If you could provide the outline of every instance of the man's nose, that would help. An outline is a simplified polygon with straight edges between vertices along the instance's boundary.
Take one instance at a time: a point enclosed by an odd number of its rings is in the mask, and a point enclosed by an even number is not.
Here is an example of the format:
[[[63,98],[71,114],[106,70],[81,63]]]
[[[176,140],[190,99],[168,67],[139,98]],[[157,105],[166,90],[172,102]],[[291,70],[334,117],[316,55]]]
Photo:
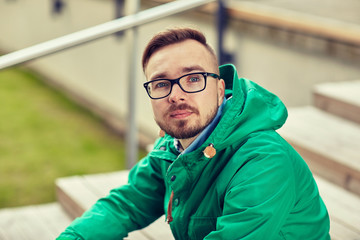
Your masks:
[[[173,103],[180,101],[186,100],[185,99],[185,95],[186,93],[182,90],[178,84],[174,84],[172,88],[172,90],[169,96],[169,101]]]

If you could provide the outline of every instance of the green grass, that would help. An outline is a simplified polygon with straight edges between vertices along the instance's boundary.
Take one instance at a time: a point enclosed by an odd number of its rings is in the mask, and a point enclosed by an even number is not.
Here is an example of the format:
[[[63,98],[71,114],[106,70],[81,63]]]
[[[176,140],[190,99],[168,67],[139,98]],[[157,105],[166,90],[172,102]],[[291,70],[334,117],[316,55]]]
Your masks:
[[[55,201],[55,191],[54,182],[56,178],[71,175],[115,171],[125,168],[124,140],[108,130],[97,117],[72,102],[62,94],[50,88],[35,74],[27,70],[15,68],[0,71],[0,208],[43,203]],[[144,155],[143,151],[140,155]]]

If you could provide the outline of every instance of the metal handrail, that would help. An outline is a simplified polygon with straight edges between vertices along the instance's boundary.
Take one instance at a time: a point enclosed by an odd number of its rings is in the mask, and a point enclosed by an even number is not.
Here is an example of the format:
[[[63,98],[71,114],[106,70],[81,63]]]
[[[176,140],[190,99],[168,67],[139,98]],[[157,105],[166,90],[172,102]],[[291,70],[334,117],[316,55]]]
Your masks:
[[[137,27],[153,21],[198,7],[215,1],[217,0],[179,0],[168,3],[127,16],[76,32],[20,50],[4,55],[0,57],[0,70],[9,67],[58,52],[73,47],[95,40],[102,38],[117,32],[135,28]],[[135,86],[134,88],[135,81],[131,81],[132,75],[129,82],[129,124],[127,140],[127,150],[128,154],[127,159],[127,167],[129,168],[135,164],[137,156],[137,147],[135,109]],[[133,68],[131,71],[134,76],[135,70]]]
[[[23,49],[4,55],[0,57],[0,69],[8,67],[41,57],[60,51],[82,44],[107,36],[119,31],[125,30],[148,23],[153,21],[198,7],[216,1],[214,0],[179,0],[164,4],[140,12],[132,15],[127,16],[76,32]]]

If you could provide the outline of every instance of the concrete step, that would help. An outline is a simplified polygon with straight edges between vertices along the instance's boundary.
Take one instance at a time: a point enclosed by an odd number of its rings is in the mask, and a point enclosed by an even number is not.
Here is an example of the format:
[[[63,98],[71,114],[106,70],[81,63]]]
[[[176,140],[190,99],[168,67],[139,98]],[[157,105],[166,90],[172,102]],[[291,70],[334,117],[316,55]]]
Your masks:
[[[328,210],[330,218],[330,234],[332,240],[351,240],[360,239],[360,198],[359,196],[344,189],[318,176],[314,176],[316,181],[319,189],[320,194]]]
[[[317,85],[314,90],[314,104],[315,106],[328,112],[344,118],[355,122],[360,124],[360,80],[356,80],[356,81],[329,83]]]
[[[54,239],[70,224],[72,220],[58,203],[52,203],[48,204],[14,208],[0,209],[0,240],[45,240]]]
[[[313,107],[309,106],[308,107],[292,108],[289,109],[289,116],[287,121],[283,127],[278,131],[303,157],[313,172],[346,189],[360,195],[360,125],[333,115]]]
[[[98,199],[107,195],[111,189],[127,183],[128,176],[128,172],[127,170],[115,172],[80,176],[76,176],[61,178],[56,181],[56,189],[58,202],[66,209],[67,213],[74,218],[81,216],[82,213],[95,203]],[[147,240],[152,239],[174,239],[169,226],[165,221],[165,216],[162,216],[152,224],[141,230],[130,233],[127,239]]]

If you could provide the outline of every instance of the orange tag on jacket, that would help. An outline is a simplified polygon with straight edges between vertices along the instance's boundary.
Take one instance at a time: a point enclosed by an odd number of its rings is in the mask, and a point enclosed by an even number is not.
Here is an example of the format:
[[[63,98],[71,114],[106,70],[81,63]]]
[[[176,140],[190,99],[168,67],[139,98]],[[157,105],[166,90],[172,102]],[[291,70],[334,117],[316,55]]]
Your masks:
[[[211,145],[207,146],[203,152],[205,157],[209,158],[213,158],[216,154],[216,150],[213,146],[213,144],[209,144]]]

